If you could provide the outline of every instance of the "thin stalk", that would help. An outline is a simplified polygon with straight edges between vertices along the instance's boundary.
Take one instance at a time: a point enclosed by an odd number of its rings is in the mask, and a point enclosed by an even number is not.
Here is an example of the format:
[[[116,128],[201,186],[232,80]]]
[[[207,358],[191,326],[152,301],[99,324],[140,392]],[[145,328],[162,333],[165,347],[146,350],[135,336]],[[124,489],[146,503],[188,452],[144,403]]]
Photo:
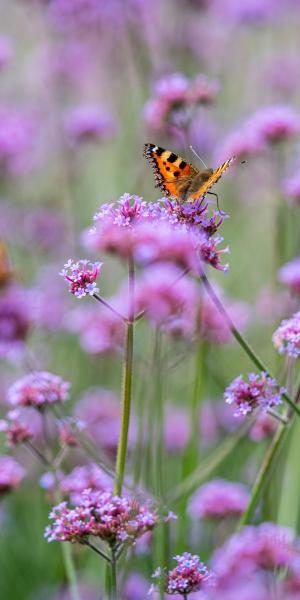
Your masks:
[[[225,438],[213,452],[186,478],[174,489],[172,490],[167,499],[168,504],[179,501],[183,497],[189,494],[198,487],[202,483],[210,477],[213,472],[230,454],[245,437],[245,435],[253,424],[253,420],[249,419],[245,424],[243,424],[237,432]]]
[[[68,542],[66,543],[63,542],[61,545],[62,552],[64,565],[67,578],[69,584],[71,600],[81,600],[78,588],[77,576],[73,559],[72,553],[71,546]]]
[[[24,444],[28,449],[43,465],[43,466],[50,467],[51,467],[51,464],[43,454],[28,440],[29,441],[24,442]]]
[[[118,446],[116,464],[115,476],[114,493],[119,496],[122,492],[122,488],[124,479],[126,459],[131,406],[132,384],[133,360],[134,325],[134,265],[132,260],[129,260],[129,318],[126,324],[126,330],[123,367],[122,398],[121,396],[121,428]]]
[[[103,552],[95,546],[88,541],[86,541],[83,543],[95,552],[95,553],[99,555],[105,560],[109,562],[110,562],[110,558]]]
[[[207,352],[207,343],[200,338],[199,340],[195,358],[194,384],[192,390],[190,408],[190,437],[187,446],[184,459],[184,477],[196,466],[199,434],[198,432],[199,424],[199,407],[204,393],[205,377],[205,360]]]
[[[155,493],[161,500],[164,495],[164,487],[163,483],[164,479],[163,475],[164,455],[163,457],[164,441],[164,410],[163,403],[161,358],[162,354],[162,343],[161,334],[159,329],[157,326],[155,334],[154,354],[153,375],[154,382],[153,387],[154,396],[152,399],[153,404],[151,409],[154,427],[152,428],[153,437],[150,441],[150,446],[152,450],[153,481],[155,486]]]
[[[66,542],[61,544],[61,548],[63,559],[65,571],[67,579],[69,585],[70,593],[71,600],[81,600],[81,598],[78,587],[77,575],[73,558],[71,544]],[[60,503],[62,500],[61,494],[59,488],[59,484],[56,471],[53,468],[53,472],[56,483],[55,498],[57,503]]]
[[[286,424],[282,424],[278,429],[273,438],[271,443],[267,449],[262,463],[258,473],[253,487],[249,503],[238,524],[238,530],[249,522],[256,508],[264,486],[278,452],[282,445],[287,429],[288,429]]]
[[[266,373],[269,377],[274,378],[270,371],[251,347],[235,326],[226,310],[207,278],[205,274],[201,271],[200,277],[209,296],[225,319],[233,335],[237,341],[244,350],[255,366],[260,370]],[[282,396],[286,403],[290,405],[296,413],[300,416],[300,410],[287,393],[283,391]]]
[[[114,314],[124,322],[128,321],[127,320],[127,318],[118,311],[101,297],[96,293],[94,293],[93,296],[95,299],[103,305]]]
[[[110,596],[110,600],[117,600],[117,563],[115,553],[113,549],[112,548],[111,557],[111,583]]]

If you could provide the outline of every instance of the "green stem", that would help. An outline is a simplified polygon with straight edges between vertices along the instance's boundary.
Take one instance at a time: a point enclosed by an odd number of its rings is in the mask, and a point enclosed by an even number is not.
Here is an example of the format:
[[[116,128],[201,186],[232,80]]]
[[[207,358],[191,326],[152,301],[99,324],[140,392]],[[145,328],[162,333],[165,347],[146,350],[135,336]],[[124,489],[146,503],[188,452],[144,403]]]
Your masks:
[[[130,306],[129,313],[129,318],[126,324],[126,330],[123,367],[122,395],[121,400],[121,428],[117,453],[115,477],[114,492],[117,495],[121,495],[125,471],[126,458],[127,450],[131,403],[132,387],[133,355],[134,325],[133,319],[134,311],[134,266],[132,260],[129,261],[129,302]]]
[[[115,553],[113,549],[112,548],[111,557],[111,583],[110,596],[110,600],[117,600],[117,563]]]
[[[197,460],[198,443],[199,435],[199,406],[203,396],[205,383],[205,362],[207,351],[207,344],[203,339],[199,339],[195,360],[194,384],[192,391],[190,409],[190,437],[188,442],[184,459],[184,477],[196,466]]]
[[[64,543],[64,541],[61,545],[64,564],[66,574],[69,585],[70,590],[71,600],[80,600],[80,596],[78,588],[77,576],[73,559],[71,546],[68,542]]]
[[[207,278],[205,274],[201,271],[200,277],[209,296],[225,319],[234,337],[258,369],[266,373],[270,377],[274,379],[274,377],[270,371],[251,347],[242,335],[237,329],[231,319],[223,305]],[[295,404],[287,393],[283,391],[282,396],[286,403],[290,405],[296,413],[300,416],[300,408]]]
[[[69,542],[62,542],[61,545],[62,554],[66,576],[69,585],[70,593],[71,600],[81,600],[79,591],[78,586],[77,576],[72,553],[72,549]],[[57,474],[55,470],[53,470],[54,477],[56,482],[55,499],[57,503],[62,502],[62,497],[59,488],[59,483],[57,478]]]
[[[238,529],[239,529],[248,523],[251,519],[257,505],[271,468],[279,450],[282,445],[287,428],[283,423],[278,429],[273,438],[271,443],[267,449],[262,463],[253,486],[250,500],[247,507],[238,524]]]

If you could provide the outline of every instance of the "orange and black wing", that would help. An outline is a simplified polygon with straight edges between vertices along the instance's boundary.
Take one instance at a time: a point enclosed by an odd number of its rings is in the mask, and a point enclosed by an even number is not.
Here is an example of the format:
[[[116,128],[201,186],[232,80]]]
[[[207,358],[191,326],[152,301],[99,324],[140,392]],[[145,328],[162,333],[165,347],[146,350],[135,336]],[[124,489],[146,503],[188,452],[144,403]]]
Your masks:
[[[201,184],[199,188],[190,198],[195,199],[204,196],[211,188],[220,178],[223,174],[230,166],[235,159],[235,157],[232,157],[226,161],[216,169],[215,169],[210,177],[205,182]]]
[[[180,192],[177,186],[177,181],[183,177],[194,177],[199,171],[189,163],[186,162],[183,158],[168,150],[162,148],[153,144],[147,143],[144,147],[144,155],[150,163],[154,172],[155,180],[155,185],[160,188],[165,195],[171,195],[177,198],[180,197]]]
[[[0,242],[0,287],[4,286],[11,280],[13,275],[10,269],[6,245],[5,244],[1,239]]]

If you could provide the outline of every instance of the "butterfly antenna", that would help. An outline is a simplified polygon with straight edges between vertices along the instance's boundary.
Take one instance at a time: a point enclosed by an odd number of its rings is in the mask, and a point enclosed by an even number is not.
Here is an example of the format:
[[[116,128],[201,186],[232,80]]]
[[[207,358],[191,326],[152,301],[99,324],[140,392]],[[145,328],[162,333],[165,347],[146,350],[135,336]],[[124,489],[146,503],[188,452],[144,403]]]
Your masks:
[[[197,153],[191,144],[189,147],[194,154],[200,161],[204,166],[207,169],[208,168],[204,161],[203,160]]]

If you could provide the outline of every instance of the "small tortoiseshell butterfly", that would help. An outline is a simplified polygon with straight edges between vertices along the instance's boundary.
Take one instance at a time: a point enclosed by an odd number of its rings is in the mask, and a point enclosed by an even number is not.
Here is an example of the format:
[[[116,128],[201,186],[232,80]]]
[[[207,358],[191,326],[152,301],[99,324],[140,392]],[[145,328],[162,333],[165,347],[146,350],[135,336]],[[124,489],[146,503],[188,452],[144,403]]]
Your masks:
[[[160,188],[164,194],[173,196],[181,201],[194,200],[205,195],[229,167],[235,158],[231,157],[216,169],[206,169],[201,171],[174,153],[153,144],[147,143],[144,147],[144,155],[150,163],[154,171],[156,186]]]
[[[1,288],[8,284],[13,277],[13,273],[10,269],[7,251],[5,243],[1,240],[0,241],[0,288]]]

